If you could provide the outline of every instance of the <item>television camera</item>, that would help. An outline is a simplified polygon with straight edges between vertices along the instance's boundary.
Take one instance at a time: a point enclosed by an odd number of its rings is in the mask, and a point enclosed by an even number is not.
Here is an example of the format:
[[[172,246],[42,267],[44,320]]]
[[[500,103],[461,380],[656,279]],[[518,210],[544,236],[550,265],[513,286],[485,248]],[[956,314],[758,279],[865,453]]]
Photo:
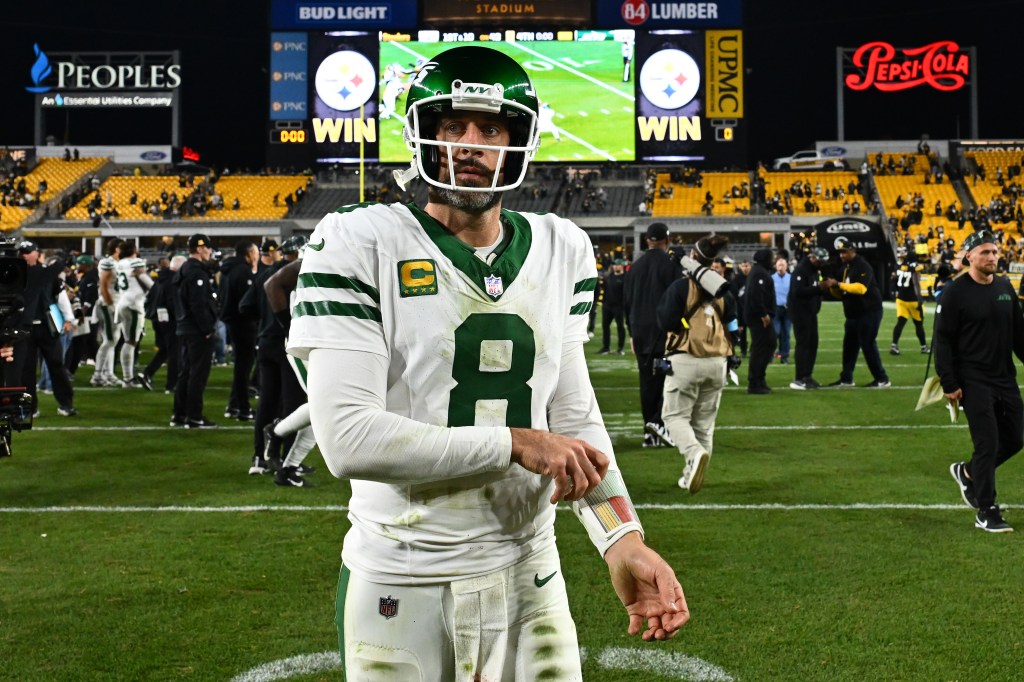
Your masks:
[[[0,346],[12,345],[28,333],[18,329],[24,304],[24,296],[27,280],[27,264],[19,255],[16,239],[0,237]],[[12,452],[11,440],[12,432],[30,429],[32,424],[32,399],[25,386],[9,386],[12,382],[16,383],[21,377],[11,377],[11,365],[0,359],[0,373],[3,377],[0,393],[0,457],[10,456]]]

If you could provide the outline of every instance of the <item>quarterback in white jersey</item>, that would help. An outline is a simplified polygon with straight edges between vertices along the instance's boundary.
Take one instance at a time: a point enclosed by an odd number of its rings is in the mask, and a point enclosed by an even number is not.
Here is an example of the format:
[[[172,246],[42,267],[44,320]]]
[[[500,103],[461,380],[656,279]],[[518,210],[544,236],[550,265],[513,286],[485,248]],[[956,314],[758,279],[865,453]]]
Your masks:
[[[418,175],[432,186],[427,207],[371,205],[350,206],[322,219],[311,238],[300,273],[288,349],[307,362],[312,425],[331,473],[352,480],[351,527],[344,544],[336,617],[347,680],[371,680],[384,665],[393,680],[582,680],[579,653],[554,539],[555,503],[567,500],[608,563],[614,587],[629,616],[629,632],[646,640],[671,638],[689,617],[684,594],[671,567],[642,541],[642,529],[617,468],[589,379],[583,352],[596,278],[590,238],[572,223],[555,217],[500,210],[501,192],[519,185],[537,144],[537,98],[526,74],[512,58],[483,47],[460,47],[443,52],[422,67],[409,92],[405,136],[416,155],[411,169],[397,176],[402,183]]]

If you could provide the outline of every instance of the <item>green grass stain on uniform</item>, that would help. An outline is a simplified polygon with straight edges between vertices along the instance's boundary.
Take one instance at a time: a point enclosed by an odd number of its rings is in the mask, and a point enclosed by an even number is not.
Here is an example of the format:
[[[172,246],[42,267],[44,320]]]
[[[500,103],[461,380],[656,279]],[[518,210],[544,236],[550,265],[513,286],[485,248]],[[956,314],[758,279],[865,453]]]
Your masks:
[[[560,668],[556,667],[550,667],[552,668],[547,668],[541,671],[537,674],[536,680],[559,680],[563,678],[563,674]]]
[[[534,655],[536,659],[549,659],[554,657],[557,653],[557,648],[552,645],[544,645],[537,648]]]
[[[536,635],[552,635],[557,633],[557,630],[554,626],[545,624],[541,624],[534,627],[532,632]]]

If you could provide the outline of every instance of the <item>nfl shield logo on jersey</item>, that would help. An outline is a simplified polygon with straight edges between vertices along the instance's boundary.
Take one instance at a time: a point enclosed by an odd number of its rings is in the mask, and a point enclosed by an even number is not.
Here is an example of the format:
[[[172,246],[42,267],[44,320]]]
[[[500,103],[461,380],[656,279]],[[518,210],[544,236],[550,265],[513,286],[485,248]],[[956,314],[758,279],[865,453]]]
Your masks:
[[[503,285],[501,276],[485,276],[484,280],[486,293],[491,296],[495,297],[503,295]]]
[[[387,619],[397,616],[399,599],[394,599],[389,595],[386,597],[381,597],[379,600],[379,614],[383,616]]]

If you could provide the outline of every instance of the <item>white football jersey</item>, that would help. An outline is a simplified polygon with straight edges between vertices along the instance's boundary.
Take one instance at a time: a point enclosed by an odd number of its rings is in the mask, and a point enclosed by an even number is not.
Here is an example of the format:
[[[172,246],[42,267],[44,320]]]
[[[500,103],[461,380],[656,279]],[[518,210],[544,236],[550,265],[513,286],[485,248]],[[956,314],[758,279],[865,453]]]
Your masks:
[[[117,304],[119,293],[117,286],[117,268],[118,260],[109,256],[105,256],[99,262],[98,267],[101,273],[106,272],[111,273],[111,277],[109,289],[114,307]],[[98,305],[105,306],[106,304],[102,296],[98,296]]]
[[[381,355],[390,361],[386,411],[439,427],[494,426],[548,428],[547,413],[558,379],[563,350],[585,343],[597,274],[589,237],[570,221],[553,216],[501,211],[506,240],[490,266],[415,205],[351,205],[325,217],[315,229],[304,257],[291,324],[288,351],[304,359],[315,348],[355,350]],[[550,480],[514,465],[503,471],[408,485],[353,480],[349,515],[353,525],[344,542],[344,564],[393,583],[438,581],[499,570],[554,538]]]
[[[121,258],[116,264],[114,288],[117,292],[116,301],[116,307],[130,308],[140,311],[144,311],[146,292],[137,278],[133,274],[137,268],[146,269],[146,261],[136,257]]]

